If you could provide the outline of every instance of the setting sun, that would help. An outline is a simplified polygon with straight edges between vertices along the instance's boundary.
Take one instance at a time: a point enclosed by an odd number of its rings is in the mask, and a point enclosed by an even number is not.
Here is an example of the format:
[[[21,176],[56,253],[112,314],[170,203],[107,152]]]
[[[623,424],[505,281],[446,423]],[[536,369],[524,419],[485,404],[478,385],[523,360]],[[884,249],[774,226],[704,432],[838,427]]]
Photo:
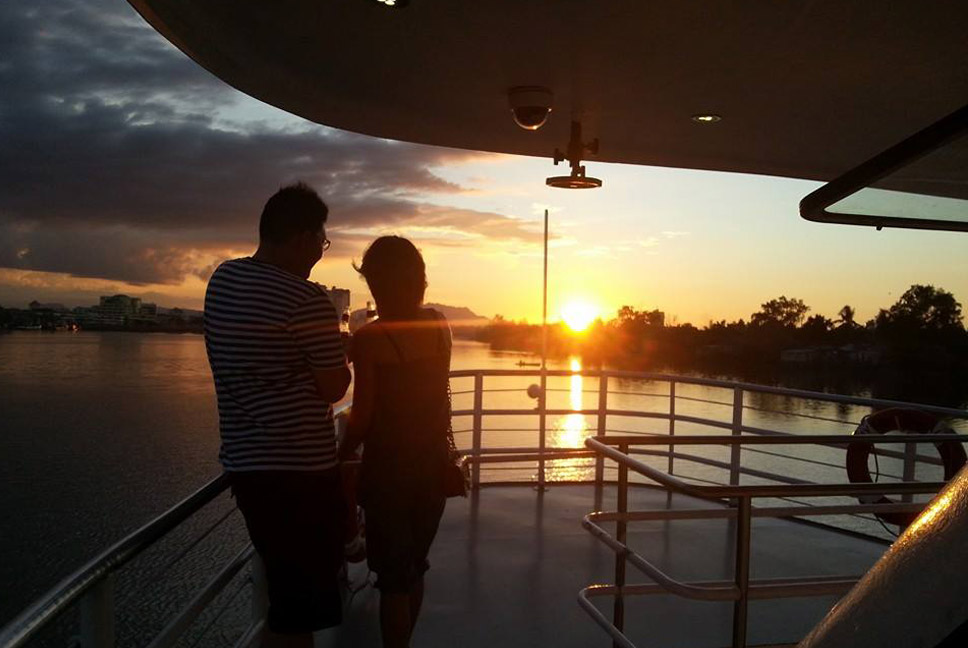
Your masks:
[[[561,318],[571,330],[577,332],[584,331],[599,315],[598,309],[593,305],[587,302],[574,300],[567,303],[561,310]]]

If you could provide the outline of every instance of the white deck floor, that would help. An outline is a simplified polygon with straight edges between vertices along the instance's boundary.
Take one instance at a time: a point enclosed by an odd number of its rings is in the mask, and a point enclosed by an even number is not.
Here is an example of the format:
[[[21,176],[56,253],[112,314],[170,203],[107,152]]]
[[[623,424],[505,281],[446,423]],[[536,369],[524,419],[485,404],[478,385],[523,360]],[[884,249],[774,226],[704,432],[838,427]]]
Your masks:
[[[613,583],[614,554],[579,525],[583,515],[595,509],[615,510],[614,487],[605,486],[602,505],[596,506],[593,485],[555,485],[541,495],[529,486],[485,486],[477,497],[450,500],[432,553],[424,609],[413,639],[413,647],[502,648],[507,646],[610,647],[610,640],[575,603],[578,591],[591,583]],[[786,520],[756,519],[753,524],[752,578],[812,575],[861,575],[887,548],[883,544]],[[724,520],[685,520],[669,522],[636,522],[629,525],[629,545],[679,580],[732,579],[732,523]],[[626,605],[626,635],[641,648],[728,646],[730,642],[732,604],[688,601],[665,595],[630,598]],[[830,597],[750,603],[749,645],[797,642],[836,601]],[[363,647],[380,645],[377,612],[378,594],[369,586],[352,597],[343,627],[318,634],[317,646]],[[668,499],[665,491],[641,487],[630,490],[629,510],[664,507]],[[672,500],[674,507],[707,508],[710,503],[676,495]],[[646,577],[629,565],[628,583],[647,582]],[[366,576],[365,568],[355,568],[350,575],[359,582]],[[610,612],[612,599],[600,598],[598,603]]]

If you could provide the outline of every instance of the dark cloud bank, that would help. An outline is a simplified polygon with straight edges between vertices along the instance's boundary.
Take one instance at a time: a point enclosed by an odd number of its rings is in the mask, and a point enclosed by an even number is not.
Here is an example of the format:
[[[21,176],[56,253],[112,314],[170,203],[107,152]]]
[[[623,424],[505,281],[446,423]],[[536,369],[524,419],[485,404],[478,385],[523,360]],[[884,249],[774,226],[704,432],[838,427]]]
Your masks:
[[[474,153],[394,143],[313,126],[298,129],[249,124],[235,129],[212,116],[237,100],[238,94],[194,64],[157,35],[124,2],[47,0],[42,3],[15,0],[0,7],[0,267],[50,271],[139,283],[177,283],[190,273],[205,274],[205,257],[231,247],[249,249],[261,204],[279,185],[301,178],[318,188],[332,208],[334,230],[419,225],[508,240],[534,240],[535,234],[511,217],[444,208],[418,201],[417,194],[463,191],[430,172],[430,168],[468,159]],[[357,252],[362,241],[348,236],[344,251]]]

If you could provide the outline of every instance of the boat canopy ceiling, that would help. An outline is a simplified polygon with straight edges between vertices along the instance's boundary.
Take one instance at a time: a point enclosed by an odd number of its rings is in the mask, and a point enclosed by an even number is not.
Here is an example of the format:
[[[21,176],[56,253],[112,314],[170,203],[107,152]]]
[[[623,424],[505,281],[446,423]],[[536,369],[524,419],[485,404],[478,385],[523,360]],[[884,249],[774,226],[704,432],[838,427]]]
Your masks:
[[[915,0],[869,1],[817,0],[684,2],[680,0],[488,0],[482,1],[412,0],[402,9],[374,0],[282,0],[271,2],[224,0],[129,0],[151,25],[205,68],[247,94],[320,124],[390,139],[459,148],[546,157],[567,146],[571,120],[581,121],[585,140],[599,138],[599,153],[588,160],[761,174],[828,181],[968,103],[968,3],[963,0]],[[968,162],[961,147],[960,160],[918,164],[915,174],[895,173],[887,186],[904,191],[957,198],[968,198],[964,172]],[[545,127],[533,132],[520,129],[511,119],[507,91],[514,86],[544,86],[553,92],[553,110]],[[717,115],[718,121],[694,121],[696,115]]]

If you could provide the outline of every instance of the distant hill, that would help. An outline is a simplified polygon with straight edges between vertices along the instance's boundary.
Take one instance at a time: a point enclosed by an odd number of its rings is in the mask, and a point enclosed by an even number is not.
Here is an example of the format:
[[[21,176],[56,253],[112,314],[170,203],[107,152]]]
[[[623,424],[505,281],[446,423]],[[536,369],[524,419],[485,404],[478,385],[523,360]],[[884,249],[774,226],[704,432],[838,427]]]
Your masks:
[[[488,318],[482,317],[466,307],[451,306],[433,303],[428,303],[426,307],[432,308],[441,312],[449,321],[452,326],[481,326],[485,325],[489,322]]]
[[[489,323],[488,319],[477,314],[467,307],[452,306],[434,303],[429,303],[424,306],[440,311],[448,320],[452,328],[461,328],[485,326]],[[354,331],[365,322],[365,309],[359,309],[351,312],[350,327]]]

